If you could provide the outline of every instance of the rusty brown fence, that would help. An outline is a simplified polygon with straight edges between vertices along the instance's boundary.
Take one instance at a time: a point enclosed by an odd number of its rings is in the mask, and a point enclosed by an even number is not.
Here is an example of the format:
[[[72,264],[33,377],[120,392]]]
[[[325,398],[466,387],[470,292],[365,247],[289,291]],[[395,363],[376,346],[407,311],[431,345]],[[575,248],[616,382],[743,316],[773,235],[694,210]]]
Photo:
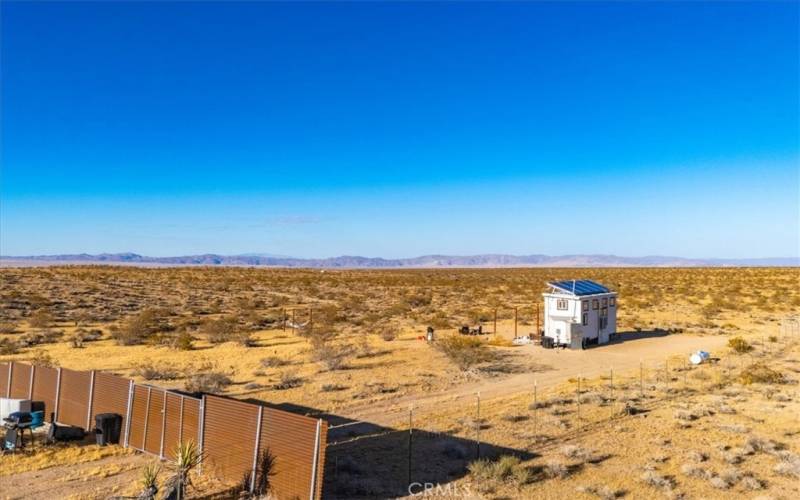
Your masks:
[[[81,427],[88,431],[92,429],[95,416],[102,413],[116,413],[123,416],[121,445],[166,459],[173,458],[177,444],[191,440],[197,443],[201,452],[203,470],[225,481],[240,482],[246,477],[250,477],[250,489],[255,487],[259,457],[267,450],[276,459],[270,484],[277,498],[321,498],[328,425],[325,421],[261,405],[213,395],[204,395],[200,398],[147,385],[137,384],[131,380],[99,371],[79,371],[9,362],[0,364],[0,397],[44,401],[46,416],[54,415],[56,422]]]

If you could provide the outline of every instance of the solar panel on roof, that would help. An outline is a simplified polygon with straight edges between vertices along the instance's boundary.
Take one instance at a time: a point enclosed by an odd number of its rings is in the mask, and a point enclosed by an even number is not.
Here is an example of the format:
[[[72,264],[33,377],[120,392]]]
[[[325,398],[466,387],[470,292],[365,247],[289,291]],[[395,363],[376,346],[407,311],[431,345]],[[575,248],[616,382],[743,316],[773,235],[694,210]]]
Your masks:
[[[570,280],[566,281],[550,282],[549,284],[554,287],[576,295],[587,295],[610,292],[610,290],[606,287],[590,280]]]

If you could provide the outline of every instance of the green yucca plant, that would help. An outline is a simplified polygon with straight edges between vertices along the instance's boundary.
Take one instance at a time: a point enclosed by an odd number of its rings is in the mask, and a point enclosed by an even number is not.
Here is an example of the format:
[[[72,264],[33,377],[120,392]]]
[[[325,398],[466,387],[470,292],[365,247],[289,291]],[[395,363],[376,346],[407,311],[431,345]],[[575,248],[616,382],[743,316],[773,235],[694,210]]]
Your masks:
[[[189,473],[200,464],[202,456],[194,441],[188,440],[189,441],[180,442],[175,449],[172,465],[175,470],[175,475],[172,480],[177,494],[178,499],[184,498],[186,489],[191,483]]]
[[[144,467],[140,481],[143,491],[139,498],[148,499],[154,499],[158,491],[157,479],[161,469],[159,464],[155,463],[151,463]]]

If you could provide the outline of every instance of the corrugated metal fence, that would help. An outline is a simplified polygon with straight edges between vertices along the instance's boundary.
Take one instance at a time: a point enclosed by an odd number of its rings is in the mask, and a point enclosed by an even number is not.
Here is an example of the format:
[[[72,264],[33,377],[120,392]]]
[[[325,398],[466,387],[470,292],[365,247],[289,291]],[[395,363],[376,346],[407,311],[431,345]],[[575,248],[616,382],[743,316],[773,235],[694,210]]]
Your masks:
[[[116,413],[123,416],[123,445],[164,458],[172,458],[178,443],[193,439],[202,451],[204,470],[226,481],[239,482],[249,473],[253,488],[259,455],[267,448],[275,458],[275,474],[270,480],[277,498],[321,498],[327,431],[327,422],[298,414],[224,397],[205,395],[199,398],[147,385],[136,384],[131,380],[98,371],[78,371],[11,362],[0,364],[0,397],[37,400],[45,402],[47,419],[52,412],[57,422],[92,429],[95,415],[102,413]]]

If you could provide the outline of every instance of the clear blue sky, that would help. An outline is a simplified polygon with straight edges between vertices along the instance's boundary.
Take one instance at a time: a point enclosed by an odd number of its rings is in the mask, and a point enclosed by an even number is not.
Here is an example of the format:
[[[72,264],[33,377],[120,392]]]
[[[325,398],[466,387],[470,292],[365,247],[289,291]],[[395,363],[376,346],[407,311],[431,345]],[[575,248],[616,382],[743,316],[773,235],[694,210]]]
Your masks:
[[[20,3],[2,2],[2,168],[0,180],[0,255],[129,251],[158,256],[209,252],[232,254],[256,252],[309,257],[349,254],[401,257],[430,253],[601,253],[703,257],[799,256],[800,250],[798,3],[441,3],[352,3],[332,4],[262,3]]]

